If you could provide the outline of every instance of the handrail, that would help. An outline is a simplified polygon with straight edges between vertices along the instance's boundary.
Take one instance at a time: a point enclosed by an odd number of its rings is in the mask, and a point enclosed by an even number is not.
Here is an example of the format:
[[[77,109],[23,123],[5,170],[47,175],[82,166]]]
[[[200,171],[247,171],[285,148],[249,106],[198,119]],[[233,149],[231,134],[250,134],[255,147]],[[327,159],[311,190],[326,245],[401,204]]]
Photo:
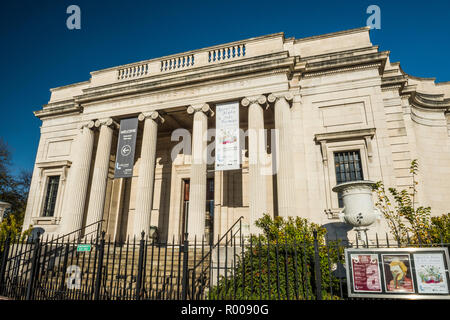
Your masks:
[[[85,229],[94,225],[102,223],[104,220],[102,219],[78,229],[66,234],[51,240],[52,241],[45,243],[47,244],[51,243],[54,241],[58,240],[75,233],[83,231]],[[79,240],[82,238],[80,233],[78,240]],[[99,229],[97,228],[96,232],[98,232]],[[86,235],[86,234],[82,236],[85,237]],[[92,231],[91,233],[93,233]]]
[[[218,241],[213,247],[214,248],[219,245],[222,240],[224,239],[227,234],[231,232],[232,234],[232,231],[235,225],[239,222],[241,222],[241,220],[245,217],[241,216],[227,231]],[[240,225],[240,230],[242,229]]]
[[[225,233],[217,242],[215,245],[211,246],[211,248],[207,254],[195,265],[191,268],[189,268],[189,272],[196,269],[197,267],[203,263],[208,256],[212,254],[212,249],[213,249],[220,245],[220,243],[230,232],[232,236],[231,235],[230,240],[232,239],[235,234],[232,233],[233,229],[237,224],[242,222],[243,216],[241,216]],[[240,224],[239,230],[242,230],[242,226]],[[229,242],[225,243],[228,244],[228,243]]]
[[[94,225],[102,223],[104,220],[102,219],[73,231],[64,235],[60,236],[45,243],[45,245],[51,244],[53,242],[61,239],[75,233],[83,231],[85,229]],[[33,247],[32,249],[23,251],[19,254],[9,258],[5,258],[8,259],[5,261],[10,261],[28,253],[34,250]],[[38,233],[38,238],[42,235]],[[81,237],[81,234],[78,238],[79,241]],[[98,227],[96,231],[98,234],[98,229],[99,231]]]

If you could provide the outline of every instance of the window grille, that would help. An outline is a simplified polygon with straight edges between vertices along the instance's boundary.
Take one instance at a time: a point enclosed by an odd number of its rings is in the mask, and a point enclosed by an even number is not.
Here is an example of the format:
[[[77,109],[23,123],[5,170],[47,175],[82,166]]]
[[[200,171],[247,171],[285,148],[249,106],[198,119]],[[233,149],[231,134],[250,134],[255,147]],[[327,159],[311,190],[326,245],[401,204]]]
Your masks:
[[[335,152],[334,157],[336,177],[337,184],[348,182],[352,181],[363,180],[363,174],[362,170],[361,159],[359,150],[352,150],[354,151]],[[339,207],[342,208],[343,206],[343,202],[342,193],[339,191],[338,196]]]
[[[43,215],[45,217],[53,217],[54,215],[55,208],[58,191],[60,176],[49,176],[47,182],[47,188],[44,206]]]

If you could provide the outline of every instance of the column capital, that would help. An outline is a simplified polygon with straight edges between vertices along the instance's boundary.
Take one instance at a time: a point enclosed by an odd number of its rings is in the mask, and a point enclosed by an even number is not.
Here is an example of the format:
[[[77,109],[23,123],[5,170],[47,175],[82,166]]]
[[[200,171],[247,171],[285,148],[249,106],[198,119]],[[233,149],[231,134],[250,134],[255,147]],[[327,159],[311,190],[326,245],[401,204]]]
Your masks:
[[[139,114],[138,119],[140,121],[144,121],[147,119],[151,119],[158,123],[164,123],[165,120],[164,119],[158,111],[152,111],[148,112],[141,112],[143,113]]]
[[[100,127],[103,125],[110,127],[114,129],[115,129],[119,128],[119,124],[114,120],[111,118],[106,118],[102,119],[99,119],[95,121],[95,127],[99,128]]]
[[[78,129],[83,130],[83,128],[93,129],[95,126],[95,121],[89,120],[90,121],[85,121],[81,123],[78,125]]]
[[[268,102],[271,104],[275,103],[280,100],[283,99],[287,101],[289,103],[293,101],[294,97],[294,95],[290,92],[282,92],[284,93],[280,93],[272,94],[274,93],[269,94],[268,98]]]
[[[209,104],[205,103],[202,104],[194,105],[189,106],[187,109],[187,113],[189,114],[193,114],[196,112],[202,112],[206,114],[208,116],[214,116],[214,113]]]
[[[251,105],[252,104],[256,103],[262,106],[266,104],[267,103],[267,99],[265,95],[257,95],[259,96],[246,97],[241,100],[241,104],[245,107],[247,107]]]

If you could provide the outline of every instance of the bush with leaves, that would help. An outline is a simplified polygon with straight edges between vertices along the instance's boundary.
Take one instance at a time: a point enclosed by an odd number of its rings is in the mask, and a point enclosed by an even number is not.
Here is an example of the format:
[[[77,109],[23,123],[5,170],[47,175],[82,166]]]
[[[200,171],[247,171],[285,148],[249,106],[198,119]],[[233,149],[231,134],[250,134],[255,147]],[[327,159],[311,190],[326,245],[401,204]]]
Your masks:
[[[384,184],[380,181],[374,185],[374,190],[377,196],[376,206],[380,209],[383,215],[386,220],[394,238],[397,242],[403,244],[407,243],[414,244],[426,244],[437,243],[441,241],[441,234],[444,242],[450,240],[450,221],[449,215],[444,215],[441,217],[431,217],[431,207],[419,206],[416,203],[417,189],[418,160],[412,160],[410,167],[410,172],[412,179],[412,184],[408,190],[404,189],[400,191],[395,188],[388,188],[389,194],[386,192]]]
[[[26,204],[31,178],[31,173],[27,172],[21,172],[18,176],[14,176],[11,172],[10,166],[11,164],[11,153],[7,144],[0,138],[0,201],[4,201],[11,204],[11,209],[7,211],[0,225],[0,242],[10,234],[11,238],[15,239],[21,236],[27,236],[30,232],[30,227],[26,232],[22,233],[22,227],[24,219]]]
[[[300,217],[284,219],[280,217],[273,219],[267,214],[254,223],[264,232],[259,236],[252,235],[249,242],[244,248],[244,252],[240,254],[233,274],[221,277],[219,284],[211,288],[209,295],[210,299],[299,299],[316,299],[316,284],[314,270],[314,234],[316,230],[320,263],[322,292],[322,298],[327,299],[338,299],[338,297],[330,294],[330,292],[337,292],[339,285],[338,280],[331,276],[331,267],[342,255],[342,248],[339,250],[329,244],[325,247],[325,229]]]
[[[439,243],[441,242],[446,244],[450,244],[450,213],[435,217],[431,217],[431,224],[430,235],[433,241],[433,243]]]

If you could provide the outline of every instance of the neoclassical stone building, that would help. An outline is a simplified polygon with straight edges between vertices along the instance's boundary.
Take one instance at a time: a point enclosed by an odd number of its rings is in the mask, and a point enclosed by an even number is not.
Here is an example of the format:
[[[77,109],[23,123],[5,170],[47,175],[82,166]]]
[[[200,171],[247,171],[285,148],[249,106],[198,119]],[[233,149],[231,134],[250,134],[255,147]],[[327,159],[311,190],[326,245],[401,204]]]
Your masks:
[[[52,89],[50,101],[34,114],[42,120],[41,134],[32,180],[24,226],[34,225],[54,234],[66,233],[102,219],[102,227],[113,239],[120,240],[156,226],[160,239],[170,241],[188,231],[189,238],[222,234],[242,215],[249,231],[254,231],[253,221],[266,212],[272,215],[306,217],[319,224],[328,225],[339,222],[338,214],[342,205],[340,197],[331,190],[339,182],[362,179],[375,181],[383,180],[386,186],[405,188],[412,183],[408,168],[412,159],[418,159],[420,165],[418,202],[431,206],[433,215],[450,212],[450,83],[435,83],[434,79],[420,78],[406,74],[397,62],[389,62],[389,51],[381,51],[370,40],[368,27],[356,29],[300,39],[286,38],[282,32],[92,72],[89,80]],[[207,153],[206,129],[215,127],[215,108],[218,103],[239,101],[239,126],[244,131],[265,129],[269,132],[261,144],[258,135],[247,134],[242,140],[242,163],[239,170],[216,171],[213,164],[192,160]],[[132,178],[114,178],[114,172],[120,119],[139,118]],[[174,151],[182,138],[173,131],[189,132],[189,147]],[[371,230],[380,232],[387,229],[382,219]],[[263,167],[276,168],[275,174],[261,174]],[[251,161],[255,154],[265,161]],[[271,132],[277,132],[277,139],[272,139]]]

